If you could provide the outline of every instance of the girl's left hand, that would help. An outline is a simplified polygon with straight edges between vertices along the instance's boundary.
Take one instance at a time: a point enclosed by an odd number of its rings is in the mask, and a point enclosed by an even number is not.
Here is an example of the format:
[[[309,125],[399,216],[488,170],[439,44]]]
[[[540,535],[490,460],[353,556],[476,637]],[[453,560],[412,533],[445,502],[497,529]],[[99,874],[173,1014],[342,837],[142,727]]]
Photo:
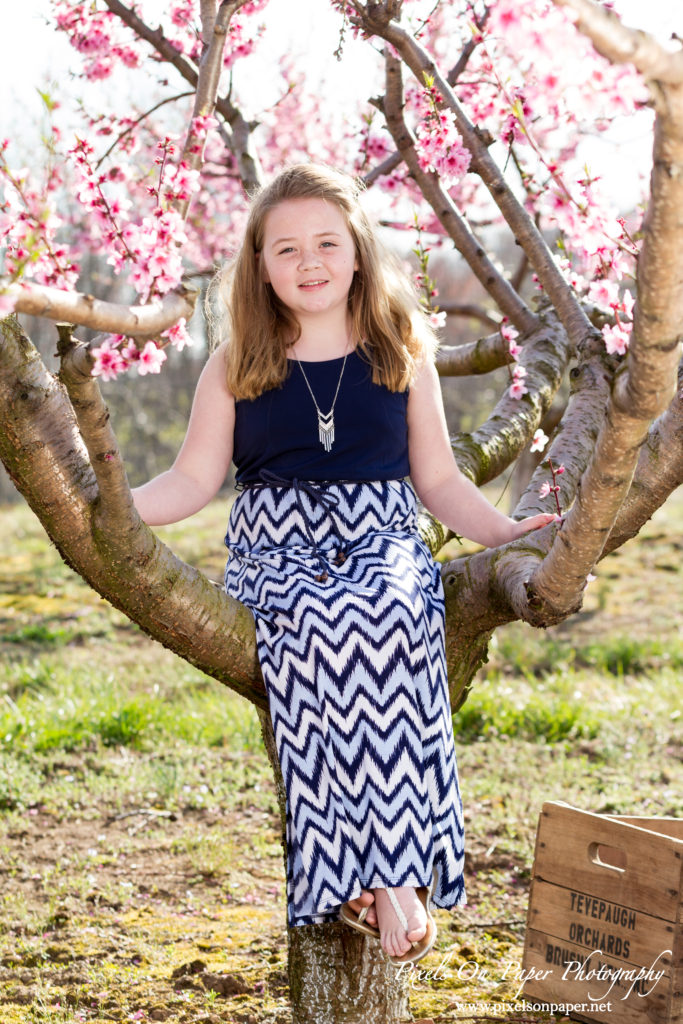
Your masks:
[[[540,529],[553,522],[562,522],[562,517],[556,513],[543,513],[530,517],[526,518],[520,521],[515,521],[511,520],[512,531],[509,540],[513,540],[522,536],[526,533],[535,530]]]

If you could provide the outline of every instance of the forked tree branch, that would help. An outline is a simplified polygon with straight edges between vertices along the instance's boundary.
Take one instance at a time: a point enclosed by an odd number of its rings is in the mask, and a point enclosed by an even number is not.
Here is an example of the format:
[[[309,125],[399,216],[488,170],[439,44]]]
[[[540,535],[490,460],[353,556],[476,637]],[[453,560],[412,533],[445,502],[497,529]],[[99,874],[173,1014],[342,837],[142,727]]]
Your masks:
[[[442,187],[437,174],[424,172],[420,166],[412,136],[403,118],[403,96],[401,63],[387,46],[385,54],[386,86],[383,108],[388,128],[417,185],[455,245],[485,289],[521,333],[527,334],[537,328],[538,320],[493,263],[448,194]]]
[[[593,0],[552,0],[556,5],[567,8],[576,15],[576,24],[580,31],[590,38],[596,50],[613,63],[632,63],[647,80],[670,84],[683,84],[683,52],[679,49],[673,52],[666,49],[649,33],[625,26],[615,12]]]
[[[237,163],[243,187],[248,191],[260,185],[260,170],[257,159],[251,151],[251,128],[238,109],[225,97],[216,97],[216,108],[230,128],[229,142],[231,151]],[[179,53],[164,36],[161,28],[153,30],[142,20],[136,12],[118,0],[105,0],[107,7],[135,32],[137,36],[150,44],[164,61],[173,65],[190,85],[196,89],[199,81],[199,75],[195,66],[186,58]]]
[[[358,14],[356,19],[365,30],[384,39],[392,45],[413,73],[419,83],[424,86],[427,77],[433,80],[446,105],[453,111],[458,129],[472,157],[472,170],[479,175],[535,271],[543,288],[555,307],[574,346],[579,347],[591,332],[590,324],[580,303],[558,268],[544,239],[533,220],[511,190],[498,166],[489,153],[486,145],[463,109],[454,92],[429,54],[392,16],[399,13],[399,5],[392,2],[368,2],[364,4],[353,0],[353,5]]]
[[[194,170],[200,168],[203,162],[204,142],[200,143],[192,127],[194,118],[213,114],[216,105],[223,64],[223,57],[229,22],[234,13],[244,4],[246,0],[223,0],[216,15],[215,0],[202,0],[201,13],[204,47],[200,63],[191,122],[187,135],[182,157]],[[190,198],[177,202],[177,208],[182,217],[186,217],[190,202]],[[254,171],[260,179],[260,167],[256,165]]]
[[[196,569],[180,561],[139,519],[115,516],[116,497],[127,487],[119,458],[108,459],[115,445],[109,436],[108,413],[100,398],[96,381],[78,371],[69,382],[79,406],[81,433],[64,386],[51,375],[13,316],[0,322],[0,458],[67,564],[80,574],[96,591],[140,625],[146,633],[183,658],[265,709],[267,704],[256,653],[253,617],[248,609],[233,599]],[[94,463],[99,467],[97,479],[82,437],[87,436]]]

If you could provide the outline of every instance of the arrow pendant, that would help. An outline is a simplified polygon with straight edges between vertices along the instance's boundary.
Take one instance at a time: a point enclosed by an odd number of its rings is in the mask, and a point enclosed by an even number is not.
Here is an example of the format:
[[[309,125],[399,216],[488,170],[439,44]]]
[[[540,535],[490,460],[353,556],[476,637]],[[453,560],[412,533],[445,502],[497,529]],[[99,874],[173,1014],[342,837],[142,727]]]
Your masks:
[[[318,413],[319,439],[326,451],[329,452],[334,441],[335,435],[335,431],[333,409],[327,415],[323,415],[319,410]]]

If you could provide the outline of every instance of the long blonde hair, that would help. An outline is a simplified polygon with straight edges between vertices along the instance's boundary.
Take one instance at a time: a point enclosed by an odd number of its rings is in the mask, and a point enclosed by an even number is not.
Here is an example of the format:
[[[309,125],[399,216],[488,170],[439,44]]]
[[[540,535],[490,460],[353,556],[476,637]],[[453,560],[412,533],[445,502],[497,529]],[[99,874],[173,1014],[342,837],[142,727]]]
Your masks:
[[[229,336],[226,361],[228,387],[236,398],[253,398],[283,382],[288,372],[287,347],[300,338],[300,327],[293,313],[281,303],[270,284],[264,280],[259,255],[262,249],[266,215],[279,204],[290,199],[321,198],[335,203],[342,213],[354,241],[358,264],[348,297],[353,332],[373,369],[372,382],[386,385],[391,391],[403,391],[410,385],[423,358],[433,356],[436,346],[435,334],[419,301],[413,284],[392,255],[382,245],[360,203],[361,183],[331,168],[310,163],[291,165],[253,196],[243,241],[235,259],[215,276],[206,299],[209,313],[216,294],[222,310],[218,335]]]

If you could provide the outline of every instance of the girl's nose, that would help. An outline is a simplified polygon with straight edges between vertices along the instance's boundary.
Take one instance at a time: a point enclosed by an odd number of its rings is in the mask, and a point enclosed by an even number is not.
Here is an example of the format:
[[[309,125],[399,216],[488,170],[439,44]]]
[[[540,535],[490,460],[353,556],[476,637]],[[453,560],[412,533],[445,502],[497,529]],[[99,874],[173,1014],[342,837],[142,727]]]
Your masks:
[[[312,250],[302,249],[299,264],[302,269],[307,269],[319,265],[320,261],[318,253],[316,249]]]

